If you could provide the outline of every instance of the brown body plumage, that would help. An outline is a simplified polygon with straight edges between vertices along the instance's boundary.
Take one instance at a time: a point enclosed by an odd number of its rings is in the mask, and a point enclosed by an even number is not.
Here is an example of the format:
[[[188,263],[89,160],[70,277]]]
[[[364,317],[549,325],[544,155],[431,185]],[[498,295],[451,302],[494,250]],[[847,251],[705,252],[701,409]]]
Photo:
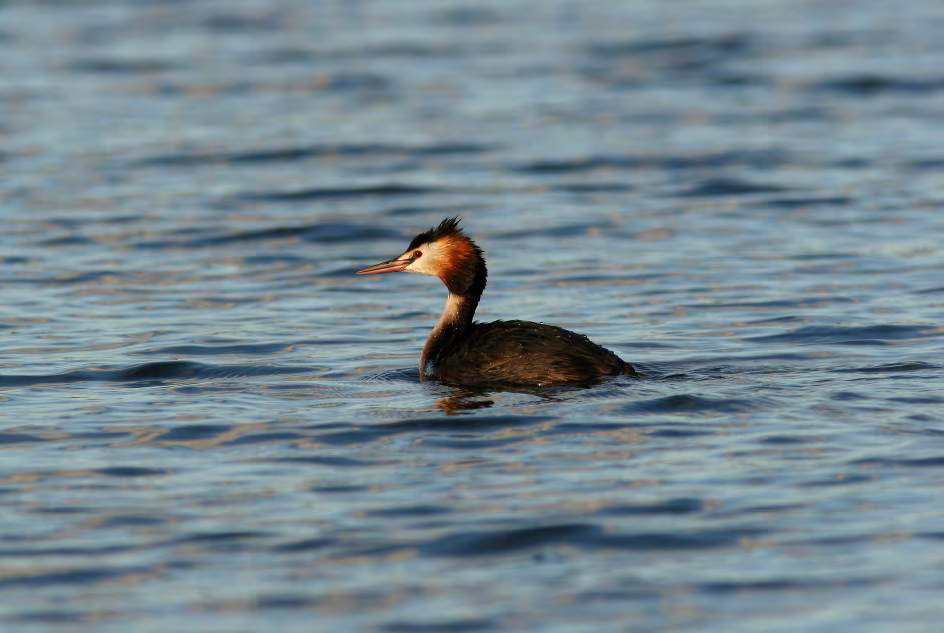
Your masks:
[[[449,291],[445,309],[424,348],[420,363],[420,380],[438,380],[451,385],[498,385],[537,386],[584,383],[606,376],[621,375],[637,375],[633,367],[608,350],[592,342],[585,336],[554,326],[518,320],[475,323],[473,317],[487,280],[487,270],[482,251],[458,226],[459,218],[449,218],[436,227],[416,236],[406,251],[397,258],[360,270],[357,274],[375,274],[405,271],[434,275],[440,278]]]

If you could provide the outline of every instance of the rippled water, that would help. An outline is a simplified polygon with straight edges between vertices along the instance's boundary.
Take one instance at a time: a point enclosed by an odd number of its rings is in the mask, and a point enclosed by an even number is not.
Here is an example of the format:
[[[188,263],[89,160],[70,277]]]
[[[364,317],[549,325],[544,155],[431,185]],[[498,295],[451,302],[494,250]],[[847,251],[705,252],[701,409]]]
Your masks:
[[[0,4],[1,328],[5,337],[0,360],[0,622],[10,631],[603,631],[931,631],[940,626],[944,585],[944,278],[941,259],[944,228],[944,8],[934,1],[817,3],[733,0],[607,3],[527,2],[51,2]],[[584,332],[645,370],[645,380],[617,379],[589,389],[474,393],[418,382],[417,355],[445,297],[437,281],[416,276],[354,277],[354,269],[399,253],[413,234],[455,213],[487,251],[492,279],[478,316],[542,320]]]

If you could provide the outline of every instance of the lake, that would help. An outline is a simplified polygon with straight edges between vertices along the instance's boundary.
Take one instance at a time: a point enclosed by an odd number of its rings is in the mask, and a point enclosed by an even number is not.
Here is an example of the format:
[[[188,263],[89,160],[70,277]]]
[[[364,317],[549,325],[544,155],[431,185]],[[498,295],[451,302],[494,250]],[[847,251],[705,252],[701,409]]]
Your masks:
[[[196,2],[15,0],[0,4],[0,331],[0,624],[18,632],[482,631],[917,632],[937,630],[944,615],[944,205],[944,5],[932,1],[827,3],[731,0],[601,3],[542,2],[218,0]],[[414,235],[455,214],[487,253],[491,281],[476,316],[536,320],[582,332],[641,368],[644,378],[619,377],[588,388],[471,392],[418,380],[418,356],[447,294],[438,280],[414,275],[354,276],[355,270],[401,253]]]

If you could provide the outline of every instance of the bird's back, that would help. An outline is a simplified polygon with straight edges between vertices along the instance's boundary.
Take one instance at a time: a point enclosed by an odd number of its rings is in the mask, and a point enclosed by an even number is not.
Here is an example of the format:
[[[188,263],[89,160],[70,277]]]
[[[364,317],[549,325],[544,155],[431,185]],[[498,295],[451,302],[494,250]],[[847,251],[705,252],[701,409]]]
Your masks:
[[[594,343],[585,336],[559,327],[526,321],[512,320],[472,324],[461,337],[442,354],[437,365],[436,377],[448,384],[467,385],[486,384],[549,385],[588,382],[602,377],[622,374],[636,375],[635,369],[612,352]]]

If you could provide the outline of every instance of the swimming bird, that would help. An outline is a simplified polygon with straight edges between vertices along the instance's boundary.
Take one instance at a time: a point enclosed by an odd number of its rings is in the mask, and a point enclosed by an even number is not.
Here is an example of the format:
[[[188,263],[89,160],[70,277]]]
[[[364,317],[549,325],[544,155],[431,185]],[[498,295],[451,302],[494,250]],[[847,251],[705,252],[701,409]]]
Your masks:
[[[420,381],[437,380],[450,385],[465,386],[512,385],[519,386],[547,386],[590,382],[605,376],[624,375],[637,376],[635,369],[612,352],[592,342],[587,337],[556,326],[520,320],[502,320],[486,323],[473,322],[473,317],[487,282],[487,270],[483,252],[459,227],[460,218],[446,218],[437,226],[417,235],[401,255],[357,271],[361,275],[410,272],[436,276],[443,282],[449,293],[441,316],[425,344],[420,361]]]

